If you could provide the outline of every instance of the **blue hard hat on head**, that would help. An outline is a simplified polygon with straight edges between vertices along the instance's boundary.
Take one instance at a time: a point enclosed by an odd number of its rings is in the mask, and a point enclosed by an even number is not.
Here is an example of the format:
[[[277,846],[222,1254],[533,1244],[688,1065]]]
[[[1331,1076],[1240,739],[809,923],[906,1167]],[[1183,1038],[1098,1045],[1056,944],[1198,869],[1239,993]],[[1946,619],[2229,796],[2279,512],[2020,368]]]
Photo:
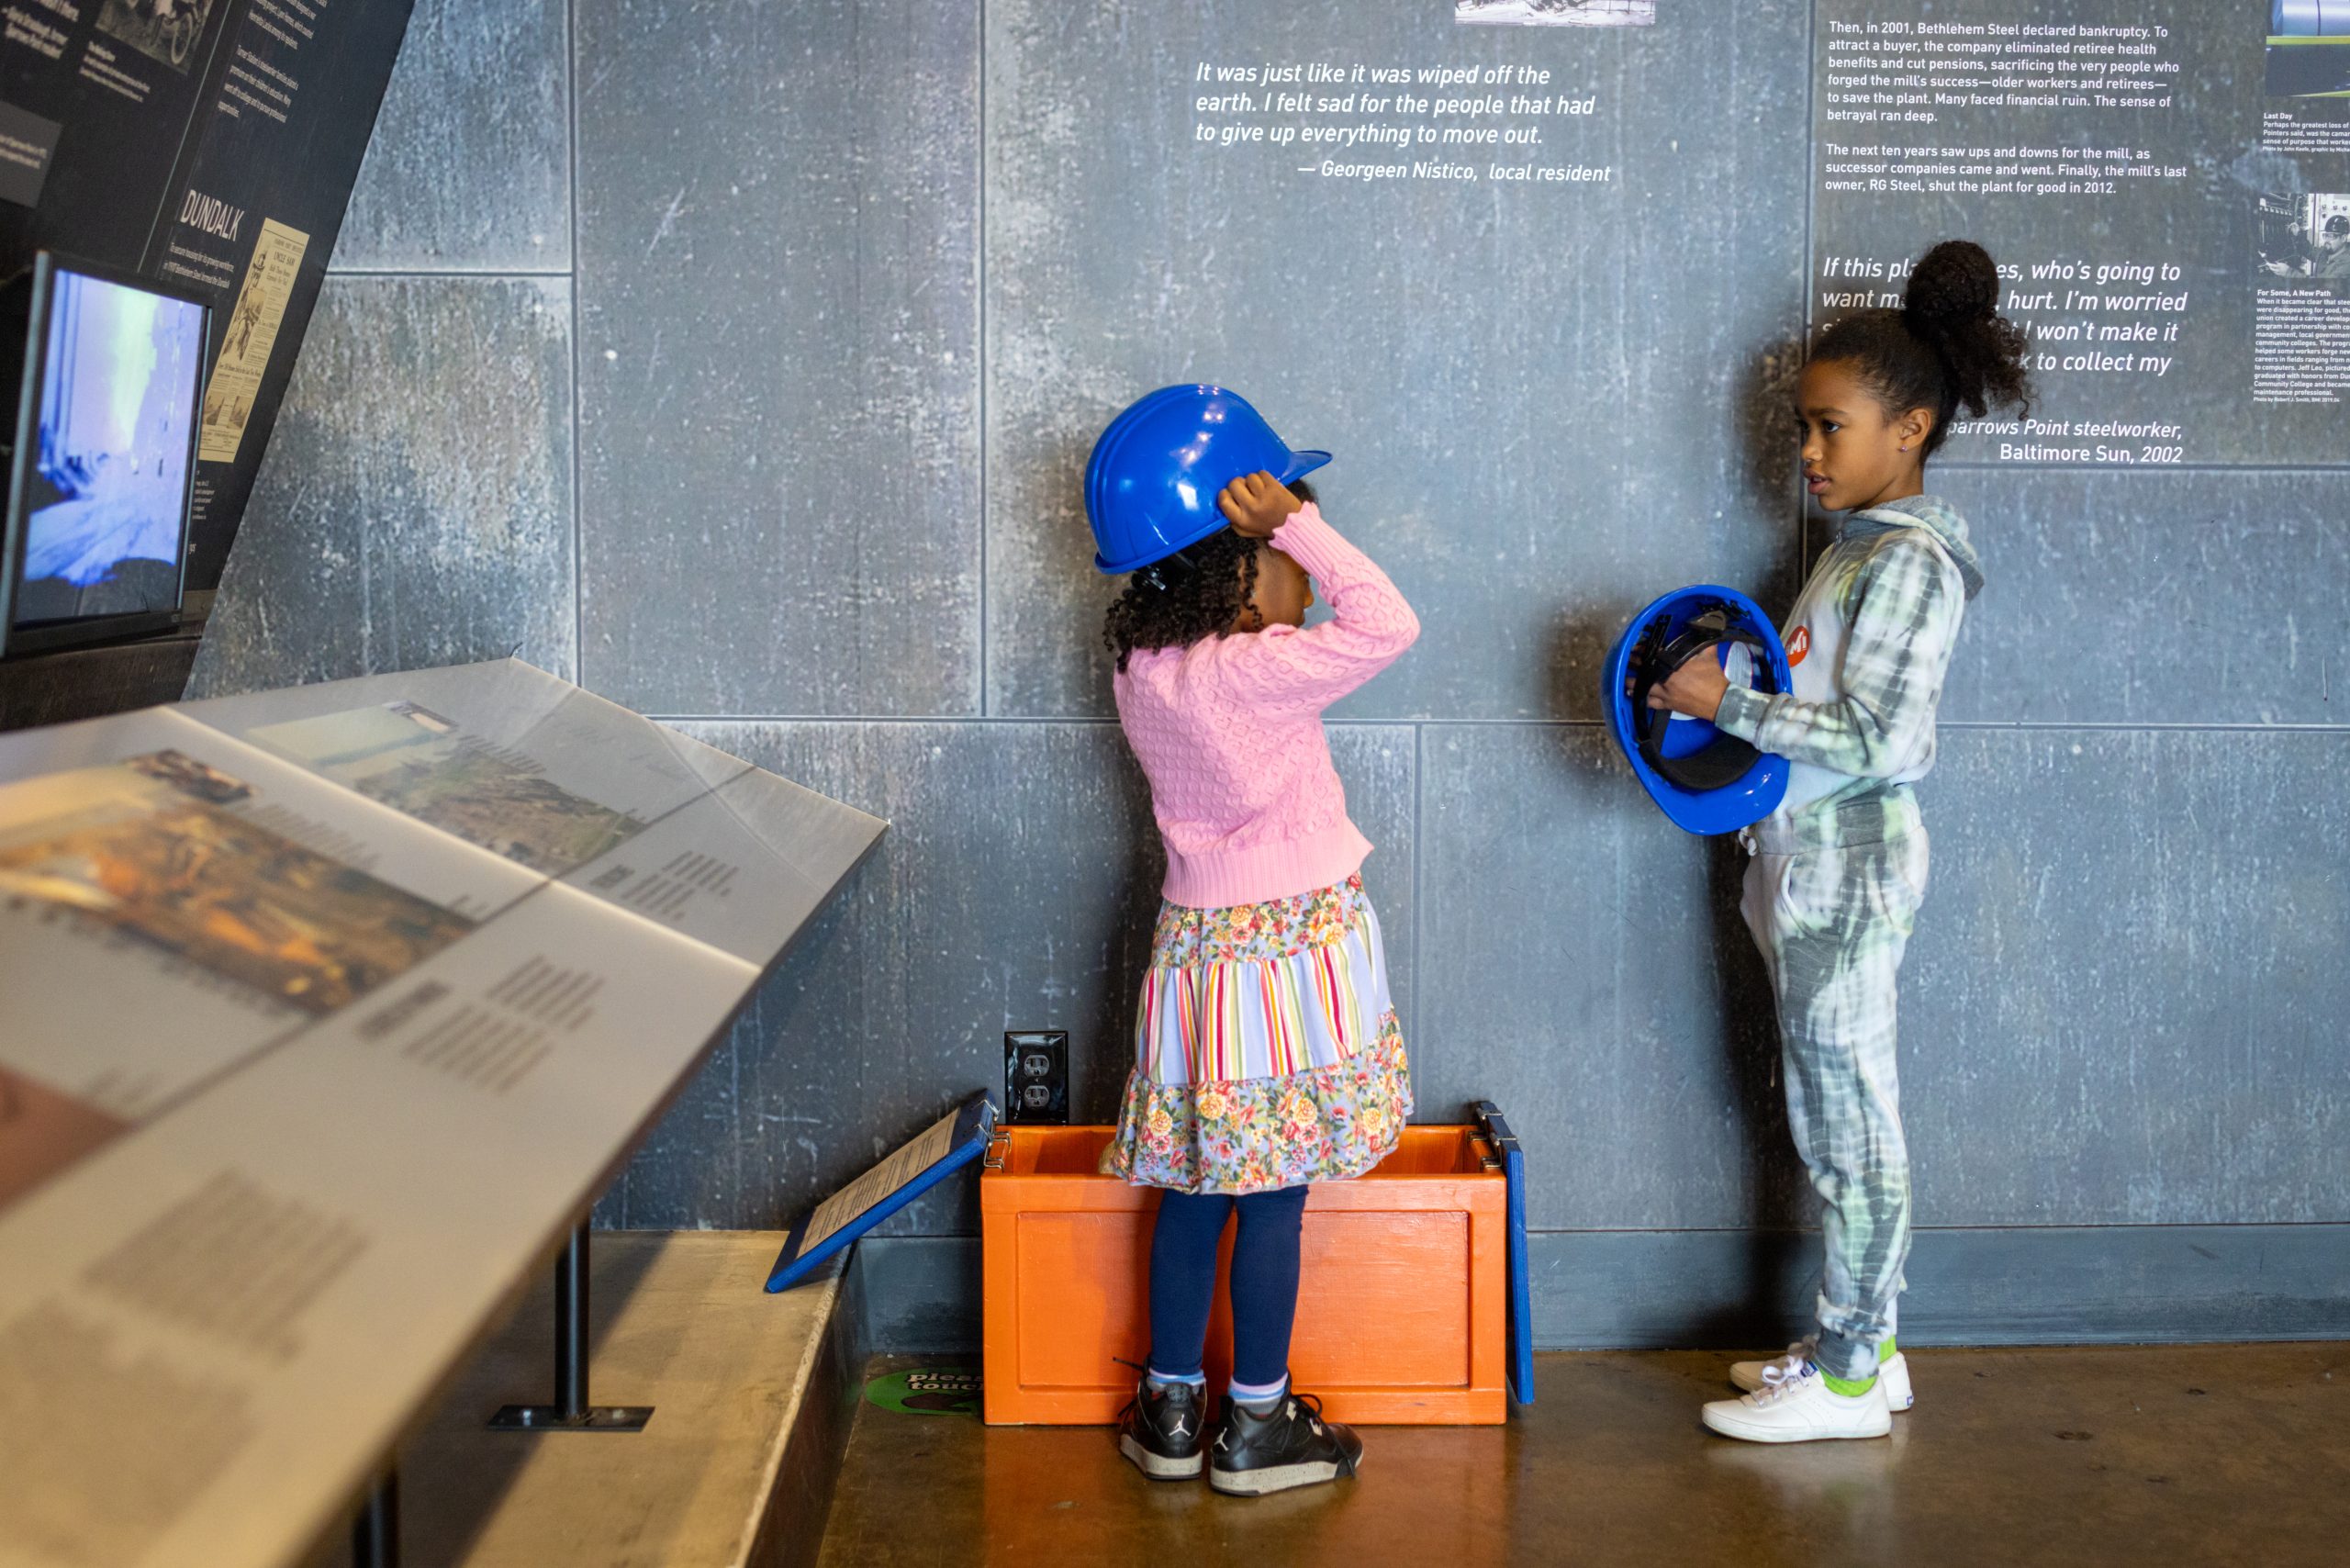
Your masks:
[[[1775,629],[1752,600],[1733,589],[1701,584],[1663,596],[1644,609],[1618,637],[1603,671],[1603,700],[1611,730],[1643,787],[1667,816],[1690,834],[1717,834],[1740,830],[1771,814],[1785,799],[1790,764],[1700,720],[1647,708],[1649,689],[1694,656],[1719,659],[1731,681],[1769,694],[1791,689],[1791,664]]]
[[[1293,452],[1244,398],[1218,386],[1190,384],[1159,388],[1135,402],[1117,416],[1097,440],[1086,468],[1084,498],[1097,548],[1096,566],[1103,574],[1125,574],[1161,561],[1227,527],[1215,503],[1220,490],[1237,477],[1266,470],[1286,484],[1331,461],[1327,452]]]

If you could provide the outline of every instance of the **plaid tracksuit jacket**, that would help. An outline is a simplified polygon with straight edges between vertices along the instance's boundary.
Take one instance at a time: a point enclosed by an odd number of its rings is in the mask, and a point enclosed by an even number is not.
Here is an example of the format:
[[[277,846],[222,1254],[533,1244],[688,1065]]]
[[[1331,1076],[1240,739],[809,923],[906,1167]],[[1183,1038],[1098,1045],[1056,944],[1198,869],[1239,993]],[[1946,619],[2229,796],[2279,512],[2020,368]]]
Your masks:
[[[1965,606],[1983,582],[1963,519],[1944,502],[1924,496],[1852,515],[1807,582],[1784,634],[1797,666],[1794,692],[1770,696],[1735,686],[1725,696],[1716,725],[1795,764],[1787,805],[1741,836],[1751,853],[1741,909],[1767,965],[1779,1013],[1788,1114],[1797,1149],[1822,1200],[1826,1261],[1818,1304],[1818,1363],[1830,1374],[1855,1379],[1874,1375],[1878,1344],[1892,1334],[1910,1235],[1910,1173],[1898,1111],[1895,980],[1928,879],[1929,844],[1910,785],[1932,767],[1935,714]]]

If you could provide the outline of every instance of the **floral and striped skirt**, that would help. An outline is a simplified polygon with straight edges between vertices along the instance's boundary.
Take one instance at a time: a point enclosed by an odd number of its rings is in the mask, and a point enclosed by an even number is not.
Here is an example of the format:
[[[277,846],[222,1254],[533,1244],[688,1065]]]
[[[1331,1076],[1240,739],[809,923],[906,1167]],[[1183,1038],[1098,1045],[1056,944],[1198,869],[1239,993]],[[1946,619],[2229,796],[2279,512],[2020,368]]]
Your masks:
[[[1413,1106],[1407,1058],[1391,999],[1378,920],[1357,876],[1329,888],[1268,902],[1212,910],[1162,904],[1137,1012],[1135,1066],[1129,1077],[1116,1136],[1101,1159],[1102,1171],[1136,1183],[1193,1193],[1245,1193],[1360,1175],[1394,1149]]]

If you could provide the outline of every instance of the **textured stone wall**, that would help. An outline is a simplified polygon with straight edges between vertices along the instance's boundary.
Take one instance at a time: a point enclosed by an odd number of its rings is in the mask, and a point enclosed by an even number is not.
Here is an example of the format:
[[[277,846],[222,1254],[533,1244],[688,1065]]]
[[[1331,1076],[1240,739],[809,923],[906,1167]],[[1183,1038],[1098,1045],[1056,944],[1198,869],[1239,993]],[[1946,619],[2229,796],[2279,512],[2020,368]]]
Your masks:
[[[1767,994],[1735,910],[1736,851],[1679,835],[1638,794],[1595,723],[1595,670],[1616,627],[1647,596],[1702,576],[1788,601],[1806,541],[1769,381],[1805,329],[1808,4],[1757,0],[1636,30],[1561,29],[1545,39],[1610,106],[1597,137],[1619,183],[1567,196],[1265,179],[1263,162],[1194,155],[1176,83],[1196,61],[1294,53],[1344,10],[1348,59],[1505,60],[1531,47],[1505,29],[1455,29],[1438,0],[1071,5],[1066,0],[422,0],[197,676],[207,693],[513,652],[895,823],[605,1203],[610,1223],[776,1226],[999,1070],[1004,1027],[1071,1029],[1082,1117],[1110,1115],[1158,874],[1145,797],[1113,724],[1077,476],[1092,433],[1130,396],[1194,375],[1242,386],[1298,444],[1329,447],[1326,510],[1393,572],[1427,627],[1409,658],[1334,713],[1334,737],[1388,931],[1426,1117],[1488,1095],[1512,1112],[1536,1170],[1531,1221],[1552,1232],[1737,1230],[1801,1224],[1808,1199],[1785,1142]],[[1973,516],[1989,568],[1947,693],[1942,770],[1923,788],[1936,868],[1905,991],[1904,1079],[1923,1226],[2173,1226],[2350,1221],[2350,734],[2337,704],[2350,485],[2339,469],[2031,474],[1951,466],[1936,481]],[[900,1230],[969,1229],[967,1197],[912,1210]]]

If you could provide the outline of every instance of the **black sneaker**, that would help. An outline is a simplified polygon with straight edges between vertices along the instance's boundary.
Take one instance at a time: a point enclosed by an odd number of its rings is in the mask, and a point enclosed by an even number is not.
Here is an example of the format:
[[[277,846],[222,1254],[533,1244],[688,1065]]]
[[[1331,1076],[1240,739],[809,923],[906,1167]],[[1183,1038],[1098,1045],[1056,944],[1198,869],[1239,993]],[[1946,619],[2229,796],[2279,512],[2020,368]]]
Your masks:
[[[1259,1417],[1226,1396],[1209,1471],[1209,1484],[1220,1493],[1258,1495],[1356,1475],[1363,1446],[1360,1438],[1348,1427],[1325,1420],[1315,1395],[1291,1393],[1270,1412]]]
[[[1198,1477],[1203,1466],[1203,1444],[1204,1417],[1203,1389],[1191,1383],[1173,1383],[1154,1388],[1147,1379],[1138,1383],[1136,1394],[1121,1413],[1119,1423],[1119,1451],[1152,1480],[1180,1480]]]

